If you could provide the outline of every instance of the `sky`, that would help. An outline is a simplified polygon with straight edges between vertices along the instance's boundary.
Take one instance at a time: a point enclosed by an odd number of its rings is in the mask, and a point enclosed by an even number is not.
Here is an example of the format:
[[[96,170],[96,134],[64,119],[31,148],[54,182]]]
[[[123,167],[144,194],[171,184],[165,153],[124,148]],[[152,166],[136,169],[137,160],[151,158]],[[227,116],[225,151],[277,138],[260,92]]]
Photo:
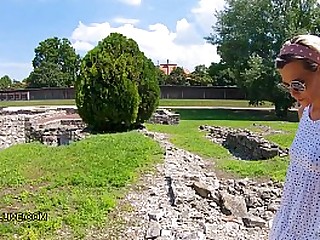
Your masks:
[[[213,62],[219,61],[215,46],[205,41],[204,37],[209,36],[212,31],[211,27],[215,22],[214,11],[223,9],[224,0],[0,0],[0,76],[8,75],[13,79],[20,81],[27,77],[32,70],[32,60],[34,56],[34,50],[40,42],[52,37],[68,38],[71,42],[77,53],[83,56],[101,40],[106,37],[112,32],[117,32],[135,40],[146,56],[152,59],[155,64],[165,63],[168,58],[170,62],[192,71],[196,65],[203,64],[208,66]]]

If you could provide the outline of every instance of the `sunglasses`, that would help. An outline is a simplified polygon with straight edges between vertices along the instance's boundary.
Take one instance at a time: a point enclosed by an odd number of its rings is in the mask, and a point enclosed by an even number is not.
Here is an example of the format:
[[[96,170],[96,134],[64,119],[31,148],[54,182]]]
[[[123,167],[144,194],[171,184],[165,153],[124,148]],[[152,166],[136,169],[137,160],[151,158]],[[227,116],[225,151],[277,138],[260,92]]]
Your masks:
[[[297,80],[292,80],[290,84],[286,83],[279,83],[278,85],[283,89],[286,91],[290,91],[292,89],[294,91],[298,92],[302,92],[306,90],[306,86],[304,81],[302,80],[301,80],[295,79]]]

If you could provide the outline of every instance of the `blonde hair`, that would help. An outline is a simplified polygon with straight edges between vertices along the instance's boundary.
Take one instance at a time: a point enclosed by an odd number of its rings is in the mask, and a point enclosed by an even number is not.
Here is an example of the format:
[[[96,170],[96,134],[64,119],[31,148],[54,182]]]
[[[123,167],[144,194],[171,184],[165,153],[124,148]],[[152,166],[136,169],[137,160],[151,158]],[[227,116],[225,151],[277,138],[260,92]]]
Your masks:
[[[299,55],[286,54],[282,55],[278,55],[278,56],[275,61],[275,66],[278,70],[282,68],[287,64],[295,60],[303,60],[303,63],[306,69],[315,72],[320,64],[319,61],[315,61],[314,59],[306,57],[301,56]],[[305,47],[310,49],[310,50],[314,51],[318,54],[320,54],[320,37],[313,35],[307,34],[309,35],[297,35],[292,38],[284,43],[282,47],[283,48],[292,44],[297,44]]]
[[[297,35],[292,38],[284,43],[283,46],[293,44],[298,44],[303,45],[320,53],[320,37],[316,36],[317,35],[306,34],[304,35]]]

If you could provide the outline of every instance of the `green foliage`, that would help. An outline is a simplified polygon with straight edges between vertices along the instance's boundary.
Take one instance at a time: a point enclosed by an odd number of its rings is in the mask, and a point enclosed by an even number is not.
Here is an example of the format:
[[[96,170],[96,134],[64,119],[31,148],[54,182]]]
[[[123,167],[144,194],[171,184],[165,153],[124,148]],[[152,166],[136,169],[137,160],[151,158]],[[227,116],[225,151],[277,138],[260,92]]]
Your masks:
[[[21,81],[13,80],[11,87],[13,89],[22,89],[26,87],[26,85],[25,81]]]
[[[320,26],[320,11],[319,4],[316,0],[306,1],[290,0],[286,1],[274,0],[227,0],[225,9],[217,13],[217,22],[213,28],[213,33],[206,39],[213,44],[217,44],[222,63],[227,65],[232,72],[232,76],[236,81],[237,85],[245,89],[248,93],[250,99],[253,104],[266,100],[270,100],[275,104],[278,114],[284,116],[287,114],[282,111],[287,111],[288,107],[292,105],[293,101],[287,94],[281,93],[275,86],[281,80],[274,67],[274,59],[284,41],[296,34],[303,34],[307,33],[318,34]],[[249,76],[245,77],[247,73],[254,78],[249,81]]]
[[[11,78],[7,75],[6,75],[0,78],[0,90],[4,90],[10,88],[12,84],[12,82]]]
[[[143,123],[150,118],[153,112],[155,111],[159,104],[160,93],[160,89],[156,69],[153,63],[150,59],[145,58],[144,63],[143,70],[142,70],[139,82],[138,91],[139,95],[141,99],[141,102],[139,106],[138,113],[136,121],[136,124],[140,124]]]
[[[160,91],[156,76],[155,65],[143,55],[135,41],[117,33],[113,33],[98,43],[96,47],[87,53],[82,62],[80,70],[80,75],[76,83],[76,103],[81,117],[91,128],[97,131],[119,131],[131,128],[149,118],[156,107],[157,107]]]
[[[68,73],[65,73],[60,70],[58,65],[54,63],[48,62],[42,62],[41,66],[36,68],[32,71],[27,79],[27,83],[28,87],[32,88],[43,87],[62,87],[66,86],[66,82],[68,81]]]
[[[167,84],[170,85],[185,85],[186,83],[186,75],[183,68],[182,67],[178,67],[173,70],[172,70],[170,74],[167,78]]]
[[[156,74],[157,80],[160,86],[161,85],[166,85],[167,83],[167,76],[158,66],[156,69]]]
[[[29,87],[57,87],[70,86],[74,85],[79,69],[80,60],[80,56],[76,54],[75,50],[72,46],[70,41],[65,38],[60,39],[56,37],[52,37],[40,42],[39,45],[35,49],[35,56],[32,62],[33,70],[27,79],[27,83]]]
[[[216,86],[232,86],[236,85],[235,82],[235,78],[233,75],[232,71],[227,64],[221,62],[217,63],[212,62],[208,70],[209,76],[211,77],[213,85]]]
[[[204,65],[199,65],[195,67],[194,71],[190,74],[189,79],[189,84],[192,86],[205,86],[212,85],[212,79],[209,74],[209,69]]]

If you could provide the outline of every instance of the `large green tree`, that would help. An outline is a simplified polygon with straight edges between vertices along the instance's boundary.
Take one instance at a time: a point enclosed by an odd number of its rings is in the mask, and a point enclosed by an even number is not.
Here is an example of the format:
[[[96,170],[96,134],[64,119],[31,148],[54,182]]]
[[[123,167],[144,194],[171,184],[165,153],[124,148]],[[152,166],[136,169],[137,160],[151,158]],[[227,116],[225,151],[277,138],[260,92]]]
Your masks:
[[[234,86],[235,84],[235,79],[233,75],[232,71],[227,64],[220,62],[218,63],[212,62],[208,70],[209,76],[211,77],[213,85],[216,86]]]
[[[35,55],[32,64],[34,69],[29,76],[27,80],[28,87],[57,87],[70,86],[74,85],[76,79],[79,71],[80,63],[80,56],[76,53],[69,40],[65,38],[60,39],[57,37],[53,37],[40,42],[38,46],[34,49]]]
[[[281,91],[277,86],[280,78],[274,67],[274,61],[279,50],[284,41],[297,34],[318,34],[320,29],[320,10],[318,0],[226,0],[226,7],[222,10],[216,13],[217,23],[212,27],[213,31],[206,39],[213,44],[218,45],[218,52],[221,57],[221,63],[226,65],[237,84],[246,90],[251,104],[257,104],[265,99],[274,102],[277,114],[285,117],[287,110],[293,103],[293,99]]]
[[[27,79],[28,88],[29,87],[64,87],[69,85],[68,83],[67,85],[69,75],[61,70],[57,64],[49,62],[42,62],[40,66],[36,68],[32,71]]]

